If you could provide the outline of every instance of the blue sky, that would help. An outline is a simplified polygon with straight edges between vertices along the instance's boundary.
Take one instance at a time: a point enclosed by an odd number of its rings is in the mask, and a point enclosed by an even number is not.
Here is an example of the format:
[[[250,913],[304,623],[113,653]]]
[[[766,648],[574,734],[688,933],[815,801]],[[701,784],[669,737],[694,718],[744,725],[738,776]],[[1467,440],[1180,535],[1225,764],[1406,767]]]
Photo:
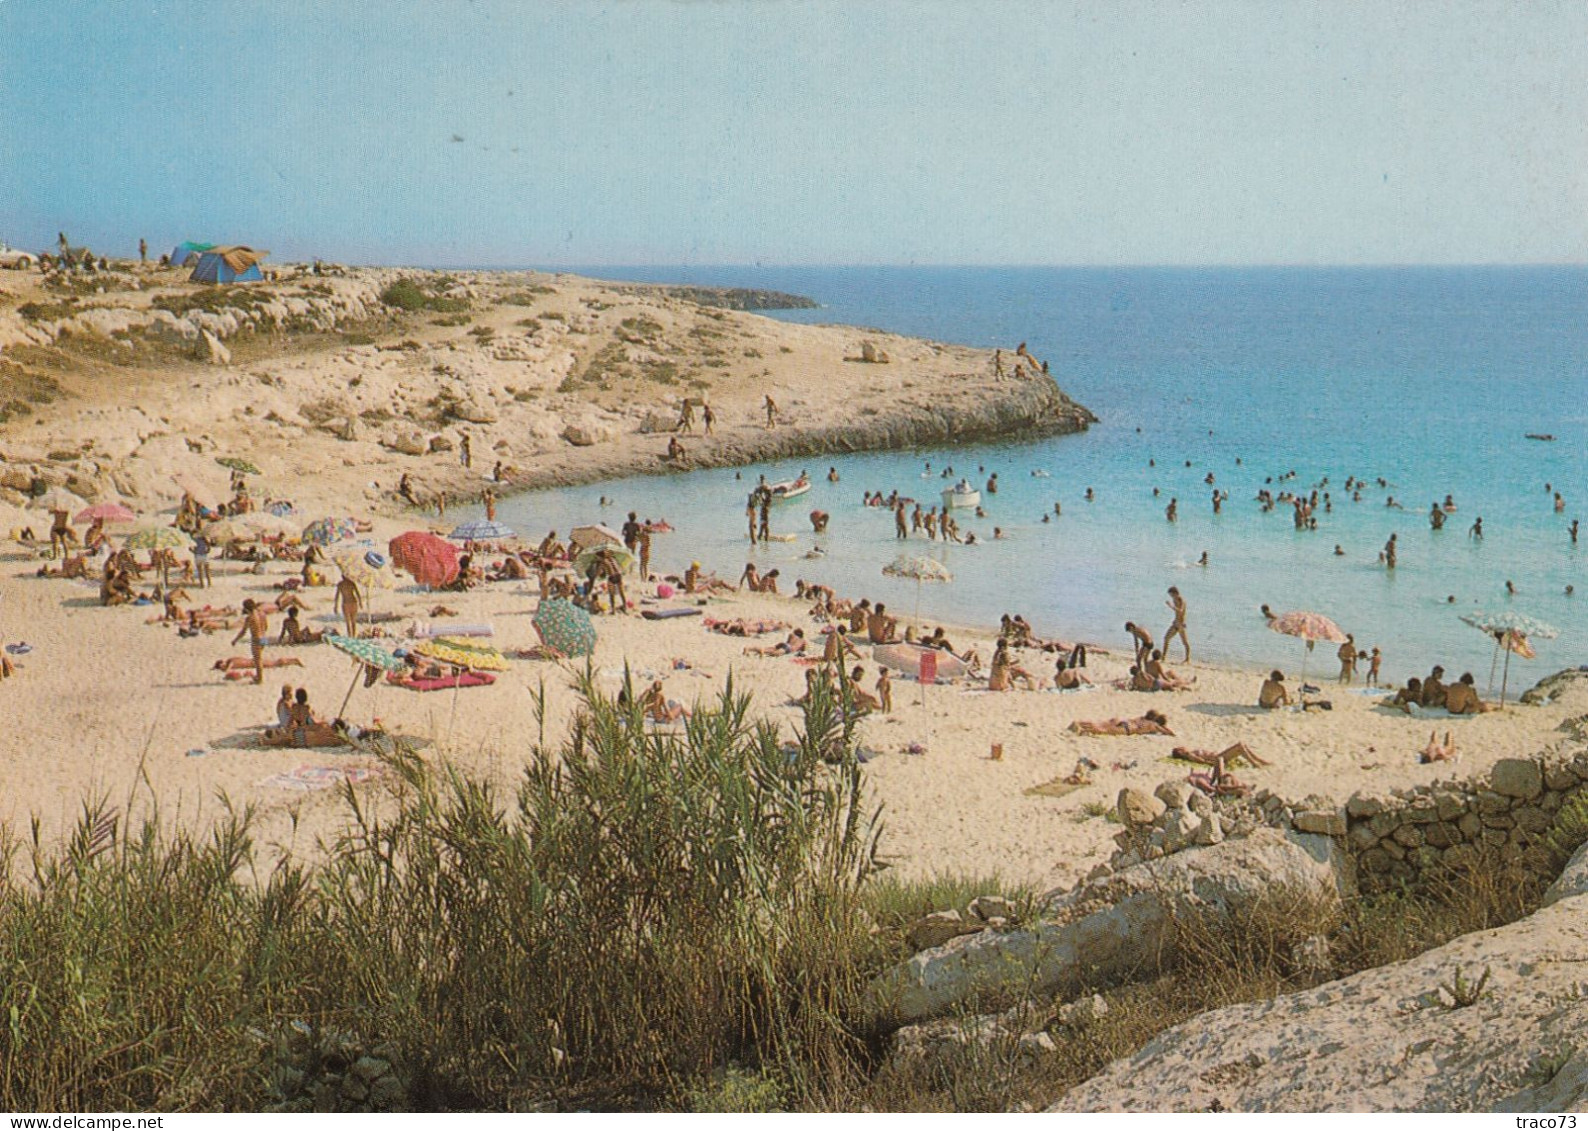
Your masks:
[[[1580,3],[1181,3],[669,2],[308,0],[0,0],[0,238],[31,248],[53,243],[57,229],[106,252],[129,254],[141,234],[160,251],[184,238],[247,242],[286,258],[427,264],[844,263],[1139,264],[1583,262],[1588,259],[1588,6]]]

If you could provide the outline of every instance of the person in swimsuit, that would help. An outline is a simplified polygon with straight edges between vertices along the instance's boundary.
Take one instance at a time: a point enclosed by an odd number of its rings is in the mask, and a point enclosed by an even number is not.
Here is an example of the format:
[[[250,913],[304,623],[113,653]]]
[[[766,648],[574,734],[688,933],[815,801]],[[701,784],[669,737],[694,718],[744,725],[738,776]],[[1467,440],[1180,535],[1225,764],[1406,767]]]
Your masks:
[[[1165,604],[1171,609],[1173,618],[1172,623],[1166,632],[1162,649],[1166,655],[1171,641],[1176,635],[1181,639],[1185,651],[1184,662],[1189,662],[1191,658],[1191,651],[1186,630],[1186,604],[1177,587],[1172,586],[1167,590],[1169,599]]]

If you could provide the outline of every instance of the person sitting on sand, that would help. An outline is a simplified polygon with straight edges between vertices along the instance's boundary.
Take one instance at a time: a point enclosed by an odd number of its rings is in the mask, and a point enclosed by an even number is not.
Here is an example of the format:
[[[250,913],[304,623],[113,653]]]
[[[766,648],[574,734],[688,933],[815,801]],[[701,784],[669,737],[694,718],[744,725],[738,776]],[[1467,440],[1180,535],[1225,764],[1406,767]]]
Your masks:
[[[869,642],[873,644],[887,644],[897,641],[897,619],[886,615],[885,605],[879,602],[867,618],[866,629]]]
[[[1035,681],[1029,672],[1015,664],[1009,652],[1008,641],[1001,639],[997,641],[990,665],[990,672],[988,680],[988,691],[1009,691],[1017,679],[1023,681],[1026,690],[1035,690]]]
[[[841,663],[845,654],[859,659],[858,650],[849,639],[844,625],[838,624],[826,636],[822,659],[823,663]]]
[[[304,628],[298,618],[298,609],[292,608],[287,611],[278,636],[278,645],[287,644],[298,645],[319,643],[323,636],[323,632]]]
[[[1244,797],[1251,792],[1251,786],[1241,781],[1227,769],[1222,758],[1218,756],[1208,772],[1192,772],[1186,780],[1192,785],[1210,796]]]
[[[1429,742],[1420,753],[1419,761],[1424,764],[1449,761],[1453,762],[1459,760],[1456,747],[1451,732],[1447,731],[1443,745],[1437,741],[1437,731],[1431,731]]]
[[[675,700],[665,698],[662,681],[655,680],[641,698],[642,711],[646,716],[660,722],[672,722],[689,717],[687,710]]]
[[[1426,708],[1446,706],[1447,690],[1440,677],[1444,674],[1443,666],[1435,665],[1428,677],[1423,680],[1421,692],[1421,705]]]
[[[743,588],[747,584],[751,592],[759,592],[760,580],[760,574],[755,564],[751,562],[746,564],[745,568],[735,589]]]
[[[540,557],[552,559],[563,559],[567,557],[567,549],[557,538],[556,530],[551,530],[539,546],[537,552]]]
[[[287,722],[283,727],[267,729],[263,741],[266,745],[302,748],[337,745],[342,744],[343,740],[333,727],[317,719],[309,706],[307,689],[301,687],[296,689]]]
[[[1285,677],[1280,670],[1274,669],[1261,687],[1258,702],[1259,708],[1271,710],[1290,705],[1292,701],[1284,684]]]
[[[1090,686],[1091,682],[1079,670],[1068,665],[1062,657],[1057,663],[1054,679],[1054,687],[1058,690],[1076,690],[1083,686]]]
[[[756,592],[773,595],[778,595],[778,579],[780,571],[774,568],[761,577],[758,583],[753,587]]]
[[[1486,713],[1500,709],[1497,705],[1482,702],[1475,689],[1475,682],[1472,673],[1468,672],[1462,675],[1458,681],[1447,688],[1445,707],[1451,715],[1461,715]]]
[[[69,556],[65,559],[59,568],[52,568],[47,565],[41,566],[36,575],[40,577],[57,577],[65,579],[73,579],[86,578],[88,574],[88,559],[86,554],[80,553]]]
[[[795,628],[784,641],[766,647],[751,646],[744,649],[744,654],[771,657],[804,654],[809,644],[803,629]]]
[[[1398,690],[1392,699],[1384,701],[1384,705],[1397,708],[1408,714],[1417,714],[1421,709],[1423,689],[1421,679],[1415,677],[1409,677],[1404,688]]]
[[[127,571],[123,569],[107,569],[101,584],[100,597],[102,606],[113,606],[132,602],[136,597]]]
[[[1067,729],[1072,733],[1091,736],[1117,736],[1162,735],[1173,736],[1174,732],[1168,727],[1166,715],[1150,710],[1138,718],[1128,719],[1111,718],[1102,722],[1079,720],[1073,721]]]
[[[283,684],[281,695],[276,704],[277,726],[284,728],[288,726],[291,720],[294,701],[294,687],[290,684]]]
[[[878,712],[881,706],[880,701],[864,690],[862,684],[865,674],[864,666],[856,665],[848,675],[847,686],[851,702],[856,712],[862,714]]]
[[[516,555],[509,555],[500,562],[493,565],[486,579],[493,581],[512,580],[526,580],[529,575],[529,570]]]
[[[1195,679],[1187,680],[1163,665],[1161,649],[1153,649],[1143,669],[1145,675],[1153,681],[1152,691],[1178,691],[1190,689],[1195,683]]]

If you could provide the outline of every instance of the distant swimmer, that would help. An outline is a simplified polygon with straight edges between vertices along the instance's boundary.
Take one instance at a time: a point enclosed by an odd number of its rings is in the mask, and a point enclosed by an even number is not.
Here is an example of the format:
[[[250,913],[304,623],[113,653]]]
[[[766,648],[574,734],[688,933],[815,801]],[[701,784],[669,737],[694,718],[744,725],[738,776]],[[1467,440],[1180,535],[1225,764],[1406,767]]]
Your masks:
[[[1177,503],[1177,499],[1172,498],[1165,510],[1166,518],[1168,522],[1173,523],[1177,521],[1177,516],[1178,510]]]
[[[1516,590],[1514,584],[1511,580],[1507,579],[1505,582],[1506,596],[1511,597],[1516,594]]]
[[[1041,469],[1033,469],[1030,473],[1033,478],[1046,478],[1050,477],[1050,473],[1048,471]]]
[[[1429,515],[1429,519],[1431,528],[1436,531],[1441,530],[1445,522],[1446,512],[1436,503],[1431,505],[1431,509]]]
[[[1336,544],[1333,551],[1334,556],[1345,556],[1345,552],[1340,544]]]
[[[1469,531],[1469,538],[1478,540],[1482,540],[1484,535],[1482,517],[1478,516]]]
[[[827,478],[829,482],[836,483],[840,481],[840,477],[836,467],[830,467]]]
[[[1089,502],[1094,501],[1095,495],[1092,487],[1087,487],[1085,493],[1085,500]]]
[[[1196,564],[1201,567],[1206,567],[1210,565],[1208,551],[1204,550],[1201,555]]]
[[[1276,614],[1273,612],[1268,604],[1264,604],[1260,606],[1260,612],[1264,617],[1266,622],[1271,625],[1278,619]]]
[[[1578,535],[1579,521],[1575,518],[1571,523],[1569,529],[1569,534],[1572,545],[1576,545],[1578,541]]]
[[[1562,513],[1565,508],[1565,502],[1561,493],[1557,492],[1554,495],[1554,509],[1555,513]]]

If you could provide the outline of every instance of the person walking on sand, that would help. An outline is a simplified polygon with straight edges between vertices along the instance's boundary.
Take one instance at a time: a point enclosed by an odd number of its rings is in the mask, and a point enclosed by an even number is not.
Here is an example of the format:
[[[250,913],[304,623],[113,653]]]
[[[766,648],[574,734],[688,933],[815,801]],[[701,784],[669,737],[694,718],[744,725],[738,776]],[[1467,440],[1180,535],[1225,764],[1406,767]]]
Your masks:
[[[680,433],[691,434],[695,423],[694,406],[692,399],[684,398],[678,422],[675,430]]]
[[[482,493],[482,501],[488,521],[494,521],[496,512],[496,495],[492,489],[486,488]]]
[[[1371,650],[1369,661],[1369,669],[1367,679],[1368,687],[1379,687],[1382,656],[1379,646],[1374,646]]]
[[[1185,651],[1184,662],[1191,662],[1191,651],[1186,630],[1186,604],[1177,587],[1171,586],[1168,590],[1169,600],[1165,603],[1172,611],[1173,621],[1166,632],[1162,647],[1166,655],[1171,641],[1177,635],[1181,640]]]
[[[766,424],[767,428],[772,429],[776,427],[778,407],[776,403],[769,393],[765,397]]]
[[[340,611],[344,619],[345,633],[348,637],[357,637],[357,620],[361,603],[357,584],[347,577],[343,577],[336,587],[333,603],[333,613]]]
[[[703,431],[704,435],[709,436],[713,434],[713,428],[715,419],[715,415],[709,403],[702,404],[702,417]]]
[[[256,603],[251,597],[243,601],[242,606],[245,616],[243,625],[231,642],[235,647],[246,634],[250,640],[250,649],[254,670],[253,682],[257,685],[263,683],[264,655],[265,641],[269,630],[268,619],[263,607]]]
[[[147,244],[146,239],[140,237],[139,244],[139,256],[141,265],[147,265]]]
[[[472,467],[472,442],[469,433],[464,433],[459,444],[460,462],[463,467],[467,469]]]
[[[195,580],[200,588],[211,588],[212,580],[210,561],[211,545],[203,534],[194,535],[192,552]]]
[[[1339,682],[1347,685],[1353,682],[1355,667],[1359,654],[1354,643],[1354,635],[1348,633],[1346,639],[1338,649],[1337,654],[1341,667]]]

